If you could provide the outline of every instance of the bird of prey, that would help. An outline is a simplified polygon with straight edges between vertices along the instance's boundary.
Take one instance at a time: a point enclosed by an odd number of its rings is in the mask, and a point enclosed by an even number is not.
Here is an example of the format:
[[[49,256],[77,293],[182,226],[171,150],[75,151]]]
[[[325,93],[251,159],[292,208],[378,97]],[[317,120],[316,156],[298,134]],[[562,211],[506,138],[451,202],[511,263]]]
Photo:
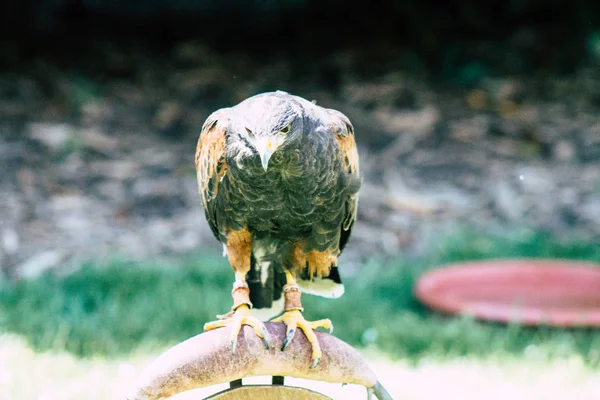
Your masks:
[[[195,160],[199,189],[207,220],[216,238],[223,243],[224,251],[235,274],[232,293],[233,305],[228,313],[205,325],[205,331],[231,325],[232,352],[242,325],[250,325],[269,347],[269,335],[261,321],[282,313],[275,321],[284,323],[288,328],[282,351],[291,343],[297,328],[302,330],[312,346],[312,368],[317,365],[322,354],[314,329],[319,327],[332,330],[330,319],[311,322],[304,319],[300,297],[301,291],[332,298],[341,296],[344,290],[338,270],[338,257],[347,244],[357,213],[358,192],[360,187],[359,162],[352,124],[344,114],[282,91],[254,95],[233,107],[217,110],[209,116],[203,126],[197,146]]]

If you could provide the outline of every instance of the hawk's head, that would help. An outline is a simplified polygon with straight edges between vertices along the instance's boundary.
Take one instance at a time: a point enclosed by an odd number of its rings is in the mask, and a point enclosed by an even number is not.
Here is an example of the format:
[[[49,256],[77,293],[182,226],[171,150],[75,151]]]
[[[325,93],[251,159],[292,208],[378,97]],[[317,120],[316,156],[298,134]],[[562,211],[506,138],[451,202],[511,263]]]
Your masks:
[[[301,136],[303,129],[303,109],[300,103],[291,95],[278,91],[253,97],[244,102],[240,103],[240,113],[242,117],[243,132],[241,133],[259,155],[264,170],[267,170],[269,161],[274,152]]]

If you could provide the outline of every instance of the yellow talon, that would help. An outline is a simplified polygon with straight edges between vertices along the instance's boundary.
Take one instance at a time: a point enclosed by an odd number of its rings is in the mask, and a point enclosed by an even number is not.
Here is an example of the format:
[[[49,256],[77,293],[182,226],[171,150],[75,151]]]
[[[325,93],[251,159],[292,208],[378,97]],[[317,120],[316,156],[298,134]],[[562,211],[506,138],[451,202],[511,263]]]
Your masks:
[[[315,321],[307,321],[303,316],[300,310],[295,309],[287,311],[281,316],[273,320],[272,322],[280,322],[285,324],[287,329],[287,333],[282,347],[282,351],[286,349],[293,340],[297,328],[301,328],[312,347],[312,361],[311,368],[315,368],[318,364],[322,356],[322,353],[318,339],[313,329],[322,328],[332,331],[332,324],[330,320],[326,319]]]
[[[241,330],[243,325],[248,325],[252,327],[255,332],[265,343],[266,348],[270,349],[270,336],[263,323],[255,317],[251,316],[251,311],[247,305],[243,304],[238,307],[232,315],[219,320],[207,323],[204,326],[204,330],[207,331],[229,326],[231,329],[230,339],[232,352],[235,353],[237,342],[237,338]]]

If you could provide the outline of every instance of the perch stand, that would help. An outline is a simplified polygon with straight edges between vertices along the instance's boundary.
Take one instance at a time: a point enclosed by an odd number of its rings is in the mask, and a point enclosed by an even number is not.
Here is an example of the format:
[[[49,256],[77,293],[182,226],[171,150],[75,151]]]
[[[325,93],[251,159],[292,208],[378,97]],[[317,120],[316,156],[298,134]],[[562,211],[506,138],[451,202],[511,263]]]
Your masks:
[[[366,398],[370,399],[373,395],[380,400],[391,400],[391,397],[379,382],[367,363],[356,350],[344,342],[326,333],[317,332],[323,355],[317,367],[310,370],[311,345],[300,331],[295,335],[294,340],[285,351],[280,351],[286,334],[284,324],[267,322],[265,325],[271,337],[271,346],[268,350],[262,341],[249,326],[244,326],[238,337],[236,353],[232,354],[229,338],[230,331],[227,327],[203,333],[189,339],[171,348],[161,355],[142,372],[141,377],[128,400],[163,400],[188,390],[230,382],[230,389],[214,394],[206,399],[232,400],[255,399],[286,399],[323,400],[329,397],[304,388],[294,387],[284,385],[284,376],[336,383],[356,384],[366,387]],[[242,385],[242,379],[253,376],[273,376],[272,385]]]

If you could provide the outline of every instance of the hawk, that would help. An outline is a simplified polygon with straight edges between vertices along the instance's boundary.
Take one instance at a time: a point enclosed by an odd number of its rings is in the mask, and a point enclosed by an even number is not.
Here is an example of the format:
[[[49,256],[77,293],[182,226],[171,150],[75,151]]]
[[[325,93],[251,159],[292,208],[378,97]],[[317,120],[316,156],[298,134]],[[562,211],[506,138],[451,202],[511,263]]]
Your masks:
[[[284,323],[288,328],[282,351],[292,342],[297,327],[302,330],[312,346],[312,368],[317,365],[322,354],[314,329],[319,328],[332,329],[331,320],[306,321],[302,315],[301,292],[333,298],[341,296],[344,290],[338,270],[338,257],[348,242],[357,212],[358,192],[360,187],[359,160],[352,124],[344,114],[282,91],[254,95],[233,107],[217,110],[208,117],[202,128],[196,150],[195,161],[200,195],[207,220],[214,235],[221,242],[235,276],[232,292],[233,306],[228,313],[205,325],[205,331],[231,325],[231,344],[234,351],[242,325],[250,325],[269,347],[269,335],[261,321],[282,314],[272,321]]]

